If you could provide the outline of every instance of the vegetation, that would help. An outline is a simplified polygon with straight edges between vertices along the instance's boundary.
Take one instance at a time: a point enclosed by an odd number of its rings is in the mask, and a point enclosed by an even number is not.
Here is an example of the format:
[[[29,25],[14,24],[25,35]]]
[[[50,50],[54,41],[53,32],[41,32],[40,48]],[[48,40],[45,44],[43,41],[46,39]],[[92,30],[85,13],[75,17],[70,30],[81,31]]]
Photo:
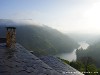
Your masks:
[[[33,50],[34,52],[34,54],[38,55],[36,56],[46,55],[50,55],[50,54],[52,55],[60,53],[69,52],[71,52],[74,48],[78,47],[78,45],[75,41],[71,39],[67,36],[60,32],[56,30],[46,26],[20,26],[18,27],[17,28],[17,41],[21,44],[26,48],[30,50]]]
[[[70,62],[68,60],[62,59],[60,57],[56,57],[65,63],[66,63],[70,65]]]
[[[44,25],[42,26],[36,25],[32,25],[24,23],[25,24],[17,23],[16,23],[12,21],[6,20],[8,21],[2,20],[0,20],[0,35],[1,37],[5,37],[6,36],[2,34],[2,33],[6,34],[3,32],[6,32],[5,25],[8,26],[9,26],[9,23],[12,27],[13,26],[15,25],[16,29],[16,35],[17,39],[16,37],[17,41],[16,42],[20,43],[22,45],[27,49],[31,51],[33,51],[33,52],[36,56],[53,55],[60,53],[69,52],[74,51],[72,50],[78,47],[78,44],[73,40],[66,35],[60,32],[55,29],[53,29],[49,27]]]
[[[99,59],[100,51],[100,42],[99,42],[97,43],[96,43],[92,45],[90,45],[86,50],[80,49],[82,50],[77,50],[76,52],[78,61],[81,57],[87,56],[93,58],[94,62],[94,63],[96,66],[96,67],[100,68],[100,57]]]
[[[79,71],[85,74],[86,75],[100,75],[100,69],[96,67],[93,63],[90,63],[94,60],[90,60],[93,58],[88,57],[82,57],[81,60],[74,61],[70,62],[67,60],[66,60],[59,58],[60,59],[65,63],[66,63],[73,67]],[[85,58],[85,60],[83,59]],[[89,59],[86,59],[87,58]]]

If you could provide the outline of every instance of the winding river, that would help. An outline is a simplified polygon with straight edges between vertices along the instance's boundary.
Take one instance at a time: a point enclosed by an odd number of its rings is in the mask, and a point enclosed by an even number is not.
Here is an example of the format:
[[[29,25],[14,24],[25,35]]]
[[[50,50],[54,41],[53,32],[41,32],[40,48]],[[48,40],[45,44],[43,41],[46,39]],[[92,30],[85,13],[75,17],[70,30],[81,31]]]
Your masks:
[[[76,49],[74,49],[73,52],[69,53],[64,53],[56,55],[56,57],[59,57],[66,60],[71,61],[78,59],[76,57]],[[86,48],[90,45],[88,43],[84,41],[85,42],[79,42],[80,47],[79,45],[78,49],[83,48],[84,49],[88,49]]]

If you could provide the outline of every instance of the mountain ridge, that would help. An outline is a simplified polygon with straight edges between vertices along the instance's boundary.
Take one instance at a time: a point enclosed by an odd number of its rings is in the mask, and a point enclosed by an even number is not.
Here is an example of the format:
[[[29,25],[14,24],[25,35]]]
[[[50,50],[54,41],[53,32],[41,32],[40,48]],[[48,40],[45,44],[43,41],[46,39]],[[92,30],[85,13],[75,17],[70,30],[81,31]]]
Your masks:
[[[4,30],[6,30],[5,27],[8,26],[14,26],[18,29],[16,29],[16,34],[17,42],[24,46],[27,49],[31,51],[33,51],[34,54],[36,54],[36,56],[47,55],[54,55],[58,53],[65,52],[69,52],[74,51],[72,50],[78,47],[78,44],[73,40],[66,35],[62,33],[55,29],[53,29],[50,27],[43,25],[44,26],[34,25],[22,23],[20,24],[19,22],[18,24],[12,21],[6,20],[8,21],[3,20],[1,21],[0,22],[0,31],[1,31],[0,33],[1,37],[7,36],[1,33],[7,32]]]

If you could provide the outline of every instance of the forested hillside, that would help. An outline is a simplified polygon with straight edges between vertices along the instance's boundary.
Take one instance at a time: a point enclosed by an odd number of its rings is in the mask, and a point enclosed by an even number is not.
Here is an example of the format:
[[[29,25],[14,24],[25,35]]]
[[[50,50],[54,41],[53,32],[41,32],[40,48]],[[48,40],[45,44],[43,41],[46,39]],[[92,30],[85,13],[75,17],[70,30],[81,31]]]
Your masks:
[[[92,45],[91,45],[86,49],[88,50],[84,50],[80,49],[82,50],[77,50],[77,58],[80,59],[82,57],[86,56],[90,57],[94,60],[94,64],[98,67],[100,68],[100,57],[99,59],[100,53],[100,42],[99,42],[97,43],[96,43]]]
[[[72,39],[71,39],[67,36],[60,32],[55,29],[53,29],[49,27],[44,25],[42,26],[37,25],[33,25],[22,23],[18,23],[8,20],[4,21],[6,20],[0,20],[0,35],[1,35],[0,37],[5,37],[4,33],[5,34],[4,32],[6,32],[5,26],[15,26],[16,28],[16,35],[17,39],[16,37],[18,43],[22,44],[24,47],[31,51],[33,51],[34,54],[38,56],[45,55],[51,55],[59,53],[67,52],[71,52],[73,49],[78,47],[78,44]],[[4,34],[2,34],[3,32]]]

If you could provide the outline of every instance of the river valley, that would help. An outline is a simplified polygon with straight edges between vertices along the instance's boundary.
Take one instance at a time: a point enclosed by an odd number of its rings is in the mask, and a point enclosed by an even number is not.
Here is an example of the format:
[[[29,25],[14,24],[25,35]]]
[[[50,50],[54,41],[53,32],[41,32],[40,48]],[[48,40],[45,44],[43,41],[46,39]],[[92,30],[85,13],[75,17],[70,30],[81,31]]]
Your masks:
[[[76,60],[77,59],[76,54],[76,49],[74,49],[71,53],[67,53],[57,54],[56,57],[59,57],[66,60],[71,61]],[[83,48],[84,50],[88,48],[87,47],[90,45],[88,43],[83,41],[84,42],[79,42],[78,44],[80,45],[77,49]]]

